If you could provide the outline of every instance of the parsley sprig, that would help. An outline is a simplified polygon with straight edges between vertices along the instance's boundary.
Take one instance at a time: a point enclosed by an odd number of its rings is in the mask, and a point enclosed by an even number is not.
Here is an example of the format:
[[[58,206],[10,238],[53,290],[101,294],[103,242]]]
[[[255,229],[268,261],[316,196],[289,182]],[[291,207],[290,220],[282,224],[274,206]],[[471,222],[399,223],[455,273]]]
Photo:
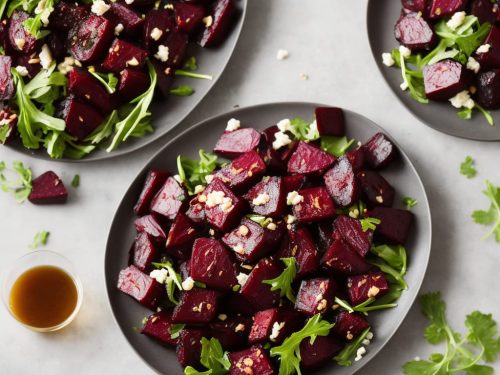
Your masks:
[[[477,173],[477,171],[474,165],[474,160],[471,156],[467,156],[464,160],[460,165],[460,173],[470,179],[471,178],[475,177]]]
[[[177,167],[180,178],[190,193],[194,193],[195,187],[198,185],[204,186],[207,184],[206,180],[206,176],[210,174],[218,167],[222,165],[217,156],[213,154],[205,152],[202,148],[199,151],[199,160],[193,160],[181,155],[177,156]]]
[[[292,286],[292,285],[297,273],[296,261],[294,257],[290,257],[288,258],[281,258],[281,261],[285,264],[285,268],[281,274],[277,277],[273,279],[268,280],[264,280],[263,283],[271,285],[271,291],[280,290],[280,296],[282,297],[286,296],[294,304],[296,300]]]
[[[201,340],[202,349],[201,352],[200,363],[208,370],[201,372],[190,366],[186,367],[184,371],[184,375],[220,375],[227,374],[231,364],[228,357],[228,353],[223,351],[223,349],[219,341],[215,338],[208,339],[204,337]]]
[[[494,185],[489,181],[485,180],[486,188],[482,193],[489,199],[491,203],[488,210],[477,210],[472,213],[472,217],[474,221],[479,224],[485,225],[492,226],[491,230],[482,238],[485,239],[493,235],[496,241],[496,242],[500,242],[500,187]]]
[[[381,224],[381,220],[377,218],[366,217],[360,220],[363,232],[367,232],[369,230],[375,230],[377,225]]]
[[[32,188],[32,173],[31,169],[24,166],[22,162],[18,161],[12,161],[12,170],[9,170],[18,176],[14,179],[8,179],[5,174],[7,170],[6,163],[0,160],[0,188],[5,192],[13,192],[17,202],[20,203],[24,202],[28,197],[31,192]]]

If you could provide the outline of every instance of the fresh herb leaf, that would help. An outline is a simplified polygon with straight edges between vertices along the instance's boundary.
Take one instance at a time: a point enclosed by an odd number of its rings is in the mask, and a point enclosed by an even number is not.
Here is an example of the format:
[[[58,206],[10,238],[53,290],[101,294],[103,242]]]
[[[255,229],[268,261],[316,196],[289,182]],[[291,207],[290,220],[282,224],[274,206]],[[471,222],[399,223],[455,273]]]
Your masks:
[[[33,241],[30,247],[31,249],[35,249],[43,245],[46,245],[48,241],[48,238],[50,234],[50,232],[44,230],[39,232],[34,236],[34,237]]]
[[[446,19],[436,23],[435,30],[436,34],[446,41],[449,47],[456,45],[455,46],[468,57],[480,46],[488,34],[492,26],[488,23],[479,24],[477,17],[470,15],[465,17],[465,19],[462,25],[457,30],[453,30],[448,27]]]
[[[460,173],[470,179],[476,176],[477,172],[476,168],[474,166],[474,161],[471,156],[466,156],[465,160],[460,164]]]
[[[351,147],[355,140],[350,138],[350,140],[346,137],[322,136],[320,142],[321,140],[321,149],[337,157],[340,157],[345,154],[347,150]]]
[[[382,259],[389,265],[394,268],[398,270],[401,275],[405,275],[407,267],[407,255],[404,246],[400,245],[395,245],[391,246],[384,244],[385,245],[374,246],[370,249],[371,253]]]
[[[176,290],[183,291],[182,284],[182,278],[180,274],[176,271],[171,261],[165,258],[160,262],[152,262],[151,264],[157,269],[167,269],[168,275],[166,281],[165,280],[167,294],[169,301],[175,305],[178,305],[179,303],[178,299],[176,299],[175,294]]]
[[[264,216],[252,214],[248,214],[250,215],[247,215],[247,218],[257,223],[263,227],[263,228],[267,228],[268,225],[273,222],[273,219]]]
[[[186,61],[183,67],[184,70],[189,70],[194,71],[198,69],[196,57],[194,56],[190,56]]]
[[[478,109],[485,118],[487,122],[490,126],[494,126],[495,125],[493,117],[490,112],[485,109],[476,102],[475,103],[474,108]]]
[[[500,243],[500,187],[494,186],[491,182],[487,180],[486,182],[486,188],[482,193],[492,202],[488,210],[477,210],[473,212],[472,217],[474,221],[479,224],[486,225],[492,225],[492,229],[482,238],[484,239],[494,235],[496,241]]]
[[[340,297],[335,297],[335,302],[340,306],[350,313],[357,312],[363,313],[364,315],[368,315],[368,312],[373,311],[390,308],[394,308],[398,305],[394,303],[384,303],[382,304],[378,303],[376,304],[373,302],[378,301],[374,298],[370,298],[365,301],[364,302],[353,307],[345,300],[338,298]]]
[[[179,337],[180,333],[184,328],[187,325],[185,324],[173,324],[170,329],[170,335],[172,339],[176,339]]]
[[[415,206],[416,206],[418,202],[415,198],[409,197],[405,197],[403,198],[402,199],[402,203],[408,208],[406,209],[410,209]]]
[[[113,110],[109,116],[105,119],[103,123],[96,128],[91,134],[84,139],[85,142],[89,142],[93,145],[97,145],[106,139],[110,137],[113,132],[114,125],[119,121],[117,110]]]
[[[185,368],[184,374],[189,375],[220,375],[227,374],[231,365],[228,357],[228,353],[223,351],[220,341],[215,338],[208,339],[204,337],[201,340],[202,347],[200,361],[203,366],[208,369],[206,371],[200,372],[190,366]]]
[[[116,91],[116,87],[118,83],[118,78],[112,73],[103,73],[97,72],[89,67],[88,71],[92,75],[103,85],[108,93],[112,94]]]
[[[360,334],[357,338],[350,343],[346,345],[342,351],[334,358],[338,365],[346,367],[352,365],[352,357],[354,357],[357,351],[362,345],[363,342],[370,331],[370,328],[368,328]]]
[[[14,193],[15,198],[18,203],[23,203],[28,197],[31,192],[32,188],[32,173],[31,169],[24,167],[23,163],[19,161],[12,161],[12,171],[17,174],[17,178],[13,180],[9,180],[4,174],[6,167],[4,161],[0,165],[0,188],[5,192],[10,192]]]
[[[200,185],[203,186],[207,185],[206,176],[212,173],[217,167],[221,166],[217,156],[213,154],[207,153],[201,148],[199,151],[199,160],[193,160],[180,155],[177,158],[177,163],[178,173],[182,181],[190,193],[194,192],[196,186]]]
[[[188,85],[183,84],[169,90],[170,94],[177,96],[189,96],[193,94],[194,93],[194,89]]]
[[[71,182],[71,186],[74,188],[78,188],[80,184],[80,177],[77,173],[73,178]]]
[[[26,19],[23,23],[24,28],[33,36],[37,39],[45,38],[50,32],[47,30],[41,30],[42,26],[47,26],[49,23],[49,15],[53,12],[55,0],[44,0],[38,2],[37,8],[35,11],[35,16],[30,18]],[[37,9],[40,8],[40,11]]]
[[[290,120],[290,125],[291,125],[289,130],[297,140],[307,141],[311,141],[319,139],[319,133],[317,129],[317,126],[315,122],[309,122],[299,117],[297,117]]]
[[[192,78],[209,80],[213,80],[213,76],[212,75],[204,74],[194,73],[191,71],[189,71],[177,69],[176,71],[175,69],[175,75],[179,76],[183,76]]]
[[[365,232],[369,230],[373,230],[373,232],[376,228],[376,225],[379,225],[381,222],[381,220],[377,218],[366,217],[360,220],[363,232]]]
[[[285,268],[281,274],[277,277],[273,279],[267,280],[262,281],[263,283],[271,285],[271,291],[280,290],[280,296],[282,297],[286,296],[292,303],[295,303],[296,298],[293,291],[292,284],[297,274],[297,270],[296,261],[294,257],[287,258],[281,258],[281,261],[285,264]]]

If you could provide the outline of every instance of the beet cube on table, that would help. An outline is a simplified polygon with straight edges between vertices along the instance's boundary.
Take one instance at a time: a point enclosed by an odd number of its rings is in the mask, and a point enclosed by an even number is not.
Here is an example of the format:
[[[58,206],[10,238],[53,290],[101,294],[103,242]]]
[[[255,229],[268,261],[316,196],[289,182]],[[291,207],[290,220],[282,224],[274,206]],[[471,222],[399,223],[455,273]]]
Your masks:
[[[47,171],[33,180],[32,183],[32,189],[28,197],[29,201],[34,204],[58,204],[67,202],[68,193],[61,179],[52,171]]]

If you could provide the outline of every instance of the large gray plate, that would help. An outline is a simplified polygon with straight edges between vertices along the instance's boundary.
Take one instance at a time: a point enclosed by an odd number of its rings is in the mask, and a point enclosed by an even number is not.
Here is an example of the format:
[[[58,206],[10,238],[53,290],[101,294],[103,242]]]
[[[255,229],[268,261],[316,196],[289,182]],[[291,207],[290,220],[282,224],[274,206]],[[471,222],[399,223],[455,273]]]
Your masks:
[[[476,113],[471,120],[462,120],[456,115],[457,110],[448,103],[431,102],[427,105],[418,103],[412,99],[407,92],[403,92],[400,88],[402,80],[399,69],[385,67],[381,61],[381,53],[390,51],[399,44],[394,37],[393,30],[394,25],[399,16],[401,9],[401,2],[397,0],[369,0],[367,14],[367,31],[373,55],[381,73],[394,93],[407,109],[422,122],[436,130],[455,136],[469,139],[485,141],[500,141],[500,110],[493,111],[492,114],[497,125],[493,127],[489,126],[482,115]]]
[[[119,326],[129,343],[144,361],[158,372],[171,375],[183,373],[177,362],[174,350],[167,349],[135,331],[133,327],[140,325],[141,319],[150,312],[116,289],[116,282],[120,270],[127,266],[128,252],[134,238],[134,216],[132,208],[140,192],[145,175],[150,168],[158,168],[176,171],[176,157],[180,154],[195,158],[199,148],[212,149],[218,137],[223,131],[228,120],[233,117],[241,120],[243,124],[263,129],[283,118],[291,118],[297,116],[311,118],[315,107],[320,104],[304,103],[275,103],[238,109],[212,118],[192,127],[171,141],[149,161],[130,186],[119,206],[114,218],[109,234],[105,258],[105,276],[108,295],[112,310]],[[396,308],[372,315],[370,319],[374,325],[375,338],[363,360],[348,368],[341,368],[333,365],[322,370],[319,374],[330,374],[335,369],[334,374],[352,374],[363,366],[380,351],[399,327],[415,299],[425,274],[431,247],[431,222],[429,206],[423,185],[413,165],[402,150],[401,161],[384,170],[383,174],[395,187],[398,193],[395,201],[400,205],[401,195],[407,195],[418,199],[418,205],[412,209],[416,217],[416,227],[407,247],[410,258],[407,279],[410,289],[402,295]],[[348,135],[364,142],[375,133],[383,130],[373,122],[356,113],[345,110]]]
[[[193,79],[185,77],[176,77],[174,85],[187,84],[194,88],[195,93],[188,97],[181,97],[171,96],[167,99],[160,98],[153,103],[151,110],[153,118],[154,133],[138,139],[129,139],[116,150],[110,153],[103,150],[97,150],[81,160],[63,159],[65,161],[85,162],[106,159],[130,153],[148,145],[163,136],[170,130],[176,126],[193,111],[200,102],[208,93],[222,74],[231,57],[242,30],[246,14],[248,0],[236,0],[238,11],[238,17],[226,40],[220,46],[213,48],[202,48],[195,43],[190,43],[187,56],[196,56],[200,73],[213,74],[214,80]],[[24,148],[20,142],[16,142],[10,146],[22,153],[29,154],[34,157],[51,160],[44,149],[34,151]]]

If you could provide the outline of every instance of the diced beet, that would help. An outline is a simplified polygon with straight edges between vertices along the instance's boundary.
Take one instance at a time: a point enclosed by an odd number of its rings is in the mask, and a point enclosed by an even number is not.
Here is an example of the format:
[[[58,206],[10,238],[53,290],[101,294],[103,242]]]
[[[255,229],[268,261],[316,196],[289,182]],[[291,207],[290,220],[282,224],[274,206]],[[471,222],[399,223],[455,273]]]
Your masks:
[[[300,141],[297,148],[288,162],[288,172],[294,174],[301,174],[308,175],[321,173],[333,164],[335,158],[331,155],[308,143]]]
[[[290,159],[296,150],[299,144],[299,141],[293,140],[291,143],[286,146],[279,149],[279,152],[281,156],[281,158],[284,163],[288,163]]]
[[[272,309],[263,310],[256,313],[253,318],[253,324],[250,331],[248,340],[250,344],[264,343],[264,342],[268,341],[270,334],[271,334],[274,323],[276,323],[278,319],[278,308],[270,308]]]
[[[326,269],[333,271],[334,274],[339,273],[346,275],[360,274],[368,271],[372,267],[369,263],[355,251],[349,247],[345,241],[338,239],[339,240],[334,240],[323,256],[321,263]]]
[[[233,318],[228,318],[223,321],[215,321],[210,324],[211,333],[214,338],[218,339],[221,345],[224,350],[235,350],[240,349],[248,345],[248,337],[251,326],[251,319],[246,317],[231,317]]]
[[[282,177],[283,181],[283,187],[285,196],[286,195],[290,192],[294,191],[298,191],[302,188],[305,183],[306,179],[304,175],[288,175]]]
[[[66,36],[61,33],[52,33],[47,36],[47,44],[51,52],[51,54],[54,60],[59,61],[63,60],[66,54]]]
[[[9,25],[6,19],[0,21],[0,46],[4,48],[5,55],[10,56],[14,54],[15,52],[11,46],[10,47],[9,34]]]
[[[490,31],[483,44],[488,44],[490,47],[488,51],[484,53],[477,53],[477,59],[483,69],[489,69],[500,68],[500,27],[493,26]]]
[[[203,224],[205,221],[205,207],[204,203],[200,202],[199,199],[199,195],[196,196],[190,200],[188,209],[186,212],[186,216],[190,218],[194,223],[199,224]]]
[[[246,218],[243,218],[239,226],[232,231],[225,234],[222,241],[229,247],[233,249],[237,257],[244,261],[253,262],[266,255],[276,247],[280,240],[284,232],[284,226],[280,224],[276,226],[276,229],[272,230],[263,227],[254,221]]]
[[[300,344],[300,357],[301,359],[300,364],[303,369],[308,370],[313,370],[318,368],[327,363],[331,362],[332,358],[342,350],[343,346],[337,339],[331,336],[317,336],[312,345],[310,338],[304,339]]]
[[[170,173],[156,169],[152,169],[147,173],[143,187],[141,193],[137,202],[134,207],[134,212],[138,215],[143,215],[147,213],[149,209],[152,200],[158,191],[165,182],[168,177]]]
[[[281,174],[286,172],[286,165],[283,161],[279,152],[271,147],[266,145],[263,149],[261,148],[260,153],[262,158],[266,164],[268,172],[272,174]]]
[[[212,24],[208,27],[206,27],[199,42],[202,47],[212,47],[222,42],[225,38],[232,24],[237,12],[234,0],[215,0],[212,16]]]
[[[383,133],[377,133],[362,146],[364,150],[364,154],[366,157],[366,161],[369,166],[376,169],[385,167],[391,163],[396,157],[398,155],[396,147],[391,140],[386,137]]]
[[[260,375],[271,375],[275,374],[272,363],[266,351],[259,346],[253,346],[249,348],[238,352],[229,353],[229,359],[231,363],[230,372],[231,375],[247,375],[251,374]]]
[[[202,196],[204,196],[205,204],[205,213],[207,222],[216,229],[222,232],[227,232],[237,224],[243,214],[243,211],[245,207],[245,201],[237,196],[218,178],[214,178],[212,182],[207,186]],[[215,200],[211,202],[211,196],[215,196],[223,194],[222,202]]]
[[[461,91],[466,89],[470,82],[470,71],[467,70],[465,66],[456,61],[450,59],[446,59],[431,65],[426,65],[423,69],[423,76],[426,96],[430,99],[444,101],[449,99]]]
[[[380,219],[381,223],[376,227],[375,236],[391,244],[396,244],[405,245],[407,241],[412,225],[414,216],[410,211],[392,208],[382,207],[376,207],[367,214],[368,216]]]
[[[68,78],[68,89],[69,93],[74,95],[80,99],[100,109],[102,113],[106,114],[110,112],[111,106],[110,95],[100,83],[86,70],[75,67],[69,73]]]
[[[205,8],[202,6],[193,4],[185,3],[174,3],[175,15],[176,23],[178,29],[183,31],[189,33],[196,31],[200,28],[203,23],[203,19],[205,15]]]
[[[59,1],[55,4],[54,9],[50,15],[49,20],[49,24],[51,28],[53,28],[64,31],[68,31],[77,25],[89,15],[89,10],[84,7],[85,6],[80,6],[76,3],[67,2]]]
[[[304,315],[295,310],[294,306],[286,301],[278,308],[278,318],[276,324],[273,324],[273,328],[275,328],[275,331],[271,330],[271,334],[268,339],[274,344],[279,344],[281,343],[294,332],[300,330],[304,325]],[[277,327],[280,330],[276,330]]]
[[[141,71],[127,68],[121,71],[120,74],[119,83],[117,89],[117,95],[123,103],[129,102],[133,99],[144,93],[148,88],[150,84],[150,80],[148,75]]]
[[[156,217],[152,215],[147,215],[142,217],[135,220],[134,225],[138,233],[144,232],[150,235],[156,242],[160,242],[164,243],[167,236],[163,227]]]
[[[233,287],[238,284],[236,277],[237,271],[229,251],[219,240],[208,238],[199,238],[194,242],[190,265],[190,276],[196,281],[204,283],[209,287],[222,290],[232,290]]]
[[[283,179],[280,177],[264,177],[262,181],[255,185],[245,196],[245,198],[249,203],[253,211],[257,214],[273,218],[279,218],[281,217],[286,206],[286,195],[285,195]],[[266,203],[259,202],[259,196],[269,197]],[[257,204],[253,204],[255,199],[257,199]]]
[[[364,147],[359,147],[348,152],[347,151],[346,156],[350,163],[352,167],[352,168],[356,173],[365,168],[366,160],[365,151]]]
[[[438,40],[430,24],[418,13],[410,13],[408,14],[403,14],[398,20],[394,28],[394,34],[396,39],[403,45],[412,50],[430,49],[434,47]]]
[[[102,65],[106,69],[115,73],[119,73],[126,68],[139,69],[143,67],[149,52],[133,44],[120,39],[115,39],[112,44],[106,57]]]
[[[179,212],[176,217],[171,227],[167,238],[166,245],[167,248],[174,248],[184,246],[191,246],[194,241],[199,234],[197,229],[193,222],[183,213]]]
[[[493,24],[500,21],[500,4],[494,2],[490,0],[474,0],[471,6],[471,14],[477,17],[480,23],[487,22]]]
[[[492,110],[500,108],[500,69],[497,69],[489,71],[480,73],[477,78],[477,99],[480,105],[487,109],[492,109]]]
[[[468,0],[431,0],[430,11],[429,17],[433,19],[439,19],[449,17],[453,15],[456,12],[464,10]]]
[[[363,231],[360,221],[350,217],[346,216],[338,216],[334,222],[334,226],[340,237],[360,255],[363,257],[369,252],[372,242],[373,233],[371,230]]]
[[[148,275],[142,272],[136,266],[132,265],[119,272],[118,285],[118,289],[136,299],[140,304],[153,310],[158,306],[163,289],[162,285],[158,283]]]
[[[215,317],[218,309],[218,293],[212,290],[195,288],[188,291],[182,292],[179,304],[175,308],[173,312],[172,319],[173,323],[198,324],[210,323]]]
[[[180,31],[176,30],[171,32],[167,39],[166,44],[169,52],[168,59],[166,62],[169,66],[176,67],[181,67],[185,60],[189,38],[187,34]]]
[[[359,194],[359,184],[354,172],[353,168],[349,160],[345,155],[335,161],[333,167],[324,174],[323,178],[328,192],[336,205],[343,207],[349,206],[358,200]]]
[[[155,69],[157,76],[157,89],[161,94],[165,98],[170,96],[170,90],[173,84],[175,77],[174,73],[175,73],[174,69],[167,64],[163,63],[156,59],[153,59],[152,63]]]
[[[133,35],[140,31],[143,27],[144,21],[139,14],[125,4],[116,2],[112,2],[110,10],[104,14],[109,19],[114,22],[115,25],[119,24],[123,24],[123,34]]]
[[[303,201],[293,206],[293,213],[299,223],[308,223],[322,220],[333,217],[335,214],[335,209],[334,204],[326,188],[322,187],[306,188],[298,192],[303,197]]]
[[[0,56],[0,101],[5,101],[9,100],[13,97],[14,93],[14,87],[12,79],[11,69],[12,65],[12,58],[9,56]]]
[[[370,327],[370,325],[364,316],[360,314],[356,313],[350,313],[346,311],[342,311],[336,316],[335,325],[332,330],[332,333],[344,341],[351,341],[358,336],[365,330]]]
[[[177,215],[185,205],[187,194],[183,186],[182,186],[172,177],[168,177],[161,189],[158,192],[151,203],[151,212],[162,215],[170,220],[174,220]]]
[[[30,16],[25,12],[16,10],[10,18],[9,23],[9,41],[12,48],[16,51],[24,54],[28,54],[35,51],[40,44],[38,40],[26,30],[23,24]]]
[[[80,140],[82,140],[90,134],[103,122],[104,118],[98,111],[91,106],[80,101],[73,97],[69,97],[64,101],[61,116],[66,121],[66,132]]]
[[[297,277],[301,278],[318,270],[320,257],[312,235],[304,226],[303,228],[293,229],[289,231],[289,252],[286,256],[295,258],[297,263]]]
[[[253,150],[259,145],[260,139],[260,135],[254,128],[243,128],[228,132],[224,132],[215,145],[214,152],[220,155],[231,159]]]
[[[158,44],[163,44],[167,39],[169,34],[175,27],[175,22],[172,13],[167,10],[163,9],[152,9],[146,14],[144,26],[144,40],[146,48],[152,51],[157,48]],[[152,34],[154,29],[157,29],[161,31],[161,34],[157,40],[153,39]]]
[[[318,132],[319,132],[320,136],[334,136],[341,137],[345,135],[345,122],[343,110],[341,108],[331,107],[317,107],[315,110],[315,114]]]
[[[18,133],[17,127],[18,119],[17,114],[13,112],[11,108],[5,105],[0,111],[0,127],[0,131],[4,136],[4,138],[0,138],[0,144],[7,144],[12,141],[17,137]]]
[[[279,291],[271,291],[271,286],[268,284],[264,284],[263,281],[273,279],[280,275],[283,270],[277,261],[270,258],[266,258],[259,261],[257,265],[252,270],[246,282],[240,291],[243,296],[259,310],[267,309],[276,306],[280,299]]]
[[[178,340],[171,337],[171,333],[170,331],[173,325],[172,320],[172,313],[165,311],[162,311],[155,313],[148,317],[141,330],[141,333],[146,335],[159,341],[164,344],[171,346],[177,345]]]
[[[207,330],[203,329],[186,328],[182,330],[181,329],[178,341],[178,345],[176,349],[177,358],[182,367],[192,366],[193,367],[199,367],[200,363],[201,351],[202,347],[201,345],[201,341],[203,337],[207,337],[209,333]]]
[[[330,278],[316,278],[302,281],[297,296],[295,304],[295,309],[307,315],[313,316],[318,313],[324,314],[332,307],[337,293],[338,287],[335,281]]]
[[[33,180],[32,183],[32,189],[28,197],[29,201],[34,204],[57,204],[66,203],[68,195],[68,193],[61,179],[52,171],[47,171]]]
[[[416,13],[421,12],[422,14],[425,13],[427,5],[427,0],[401,0],[403,8]]]
[[[330,220],[326,220],[328,221],[318,223],[316,227],[317,232],[317,236],[316,236],[318,248],[322,254],[329,248],[333,240],[332,238],[333,230],[333,226]]]
[[[257,310],[254,305],[247,300],[244,296],[237,292],[231,292],[227,293],[221,303],[227,313],[232,315],[245,316],[252,316],[255,312]]]
[[[154,243],[152,238],[145,232],[140,232],[136,238],[132,250],[132,262],[137,268],[143,272],[149,272],[152,267],[151,262],[157,261],[159,257],[159,254],[156,248],[156,244]]]
[[[264,173],[266,169],[266,165],[258,153],[252,150],[243,154],[221,169],[214,175],[219,178],[231,188],[238,189],[243,189],[259,179]]]
[[[114,34],[114,28],[110,21],[103,17],[102,16],[90,15],[87,19],[83,20],[76,30],[70,41],[71,46],[70,51],[73,57],[79,61],[89,63],[97,61],[105,52],[108,49]]]
[[[357,176],[361,186],[364,195],[370,203],[377,206],[379,205],[391,207],[394,201],[395,189],[387,181],[383,176],[376,172],[370,171],[360,171]]]
[[[389,290],[389,285],[386,278],[382,272],[378,271],[374,271],[363,275],[352,276],[347,279],[348,293],[351,304],[354,306],[361,304],[370,298],[377,298],[386,294]]]

